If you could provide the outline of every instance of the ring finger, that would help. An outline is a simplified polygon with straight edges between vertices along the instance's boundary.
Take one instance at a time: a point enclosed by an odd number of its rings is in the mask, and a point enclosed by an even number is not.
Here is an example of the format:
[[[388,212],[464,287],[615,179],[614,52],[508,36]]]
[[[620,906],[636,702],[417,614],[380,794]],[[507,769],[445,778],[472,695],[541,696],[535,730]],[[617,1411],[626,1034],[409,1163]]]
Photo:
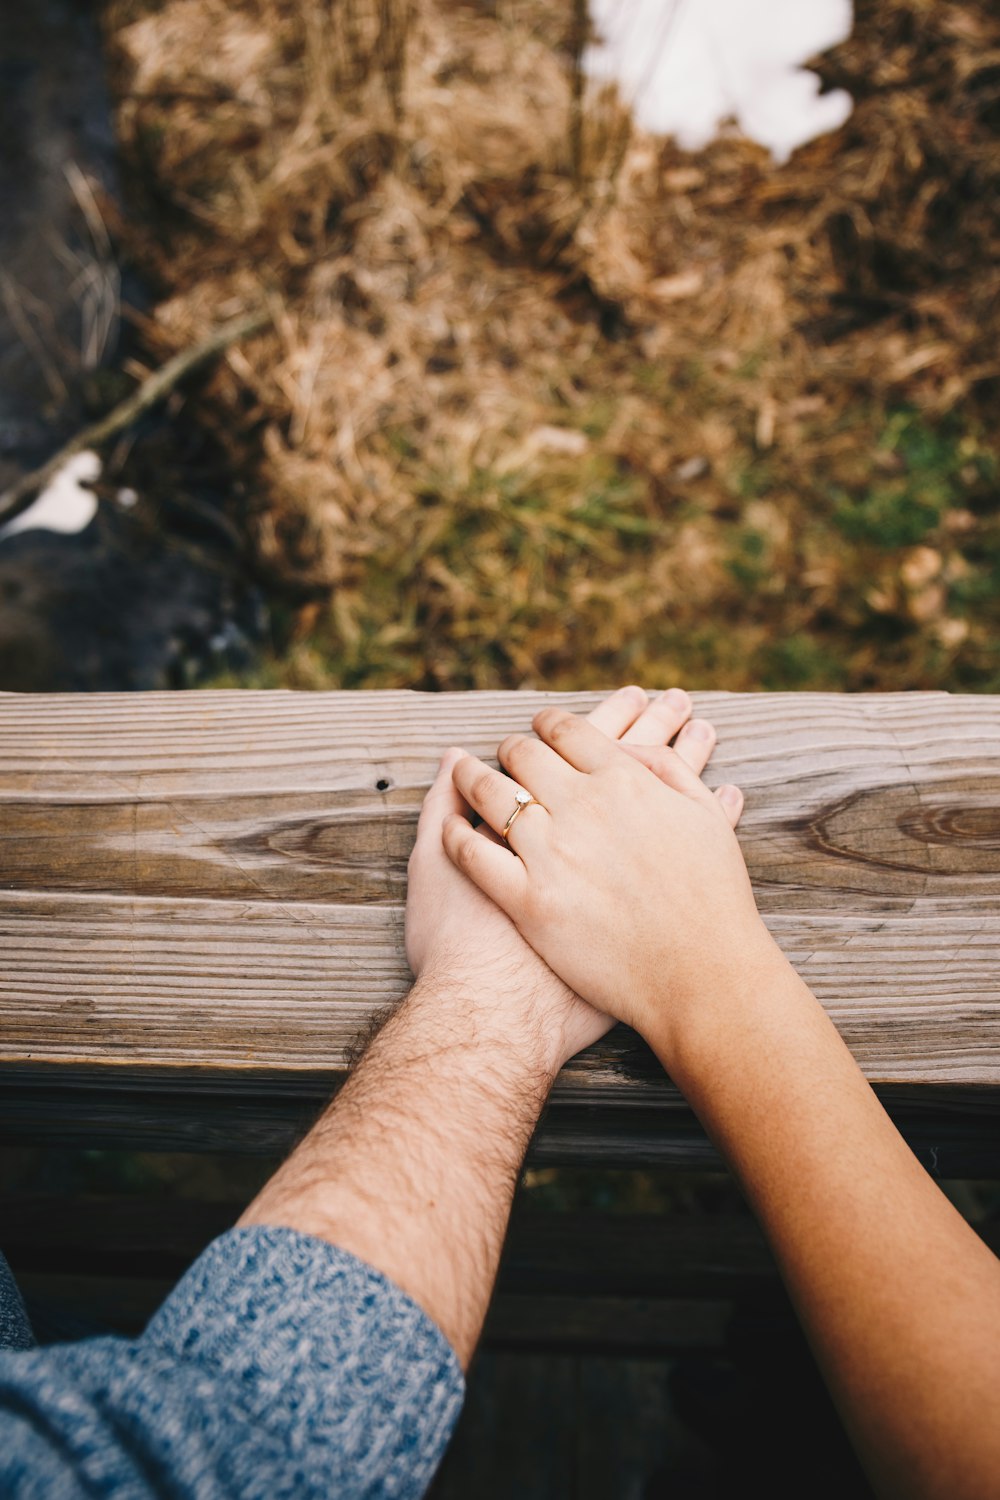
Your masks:
[[[516,815],[509,829],[506,842],[515,853],[523,857],[535,845],[550,816],[540,803],[533,801],[518,809],[518,793],[525,790],[511,778],[471,755],[465,755],[455,765],[452,772],[454,784],[468,805],[500,836],[515,810]]]

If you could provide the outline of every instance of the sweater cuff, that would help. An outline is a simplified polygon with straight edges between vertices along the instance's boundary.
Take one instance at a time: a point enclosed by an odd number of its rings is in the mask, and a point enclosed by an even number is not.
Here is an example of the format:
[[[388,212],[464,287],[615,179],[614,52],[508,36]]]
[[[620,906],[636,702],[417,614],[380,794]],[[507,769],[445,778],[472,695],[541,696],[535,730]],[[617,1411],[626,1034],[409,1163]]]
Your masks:
[[[380,1272],[329,1242],[287,1228],[257,1226],[231,1230],[213,1242],[193,1265],[149,1325],[140,1343],[165,1350],[238,1387],[243,1419],[273,1427],[284,1419],[298,1431],[303,1446],[315,1452],[317,1443],[327,1455],[328,1475],[348,1480],[350,1493],[367,1493],[363,1476],[370,1475],[379,1496],[417,1496],[423,1493],[439,1463],[463,1402],[464,1379],[454,1352],[439,1328],[413,1300]]]

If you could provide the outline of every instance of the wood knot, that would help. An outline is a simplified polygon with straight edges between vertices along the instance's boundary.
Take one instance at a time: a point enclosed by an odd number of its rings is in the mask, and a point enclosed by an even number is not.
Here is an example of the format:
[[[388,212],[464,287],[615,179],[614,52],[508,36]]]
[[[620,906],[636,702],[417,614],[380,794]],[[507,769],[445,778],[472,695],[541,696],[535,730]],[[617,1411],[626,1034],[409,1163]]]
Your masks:
[[[957,804],[952,803],[922,807],[900,818],[899,827],[908,837],[925,843],[943,847],[958,845],[964,850],[1000,851],[1000,804],[981,805]]]
[[[971,780],[934,781],[922,796],[911,786],[900,784],[859,791],[804,818],[800,825],[809,847],[817,853],[863,866],[934,876],[963,876],[973,873],[1000,874],[1000,782],[994,777]]]

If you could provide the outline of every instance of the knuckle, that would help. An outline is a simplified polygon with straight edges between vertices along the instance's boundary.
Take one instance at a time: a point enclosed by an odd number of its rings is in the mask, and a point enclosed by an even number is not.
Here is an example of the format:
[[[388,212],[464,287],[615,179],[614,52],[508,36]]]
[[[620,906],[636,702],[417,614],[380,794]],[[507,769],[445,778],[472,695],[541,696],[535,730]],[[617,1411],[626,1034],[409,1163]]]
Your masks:
[[[572,715],[560,710],[553,710],[551,718],[547,726],[547,731],[551,740],[557,743],[564,740],[573,733],[576,728],[576,721]]]
[[[523,762],[524,756],[524,749],[529,742],[527,736],[521,733],[513,733],[506,737],[499,748],[499,758],[503,764],[509,767],[516,762]]]
[[[478,853],[474,837],[463,837],[456,847],[456,863],[463,872],[469,873],[475,866]]]
[[[670,746],[656,747],[650,758],[647,767],[663,780],[671,771],[675,769],[680,758],[676,750]]]
[[[471,787],[472,795],[474,802],[481,804],[488,802],[499,790],[499,776],[491,769],[477,773]]]

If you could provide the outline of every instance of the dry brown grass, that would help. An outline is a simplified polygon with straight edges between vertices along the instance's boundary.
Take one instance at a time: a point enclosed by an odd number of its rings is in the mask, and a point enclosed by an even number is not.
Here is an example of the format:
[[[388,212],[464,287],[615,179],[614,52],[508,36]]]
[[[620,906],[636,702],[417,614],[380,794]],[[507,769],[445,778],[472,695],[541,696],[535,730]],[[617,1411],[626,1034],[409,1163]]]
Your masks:
[[[995,400],[1000,372],[1000,21],[986,1],[860,0],[855,37],[823,62],[824,74],[856,96],[852,120],[777,169],[756,146],[730,137],[694,157],[640,135],[611,95],[575,107],[575,9],[526,0],[463,7],[444,0],[241,0],[108,0],[120,132],[131,171],[131,253],[162,292],[152,339],[160,353],[199,338],[206,326],[267,299],[274,331],[228,358],[204,391],[200,419],[216,428],[254,499],[243,515],[261,564],[290,596],[317,601],[297,617],[291,681],[459,686],[691,676],[739,687],[781,680],[852,685],[991,680],[994,449],[981,418]]]

